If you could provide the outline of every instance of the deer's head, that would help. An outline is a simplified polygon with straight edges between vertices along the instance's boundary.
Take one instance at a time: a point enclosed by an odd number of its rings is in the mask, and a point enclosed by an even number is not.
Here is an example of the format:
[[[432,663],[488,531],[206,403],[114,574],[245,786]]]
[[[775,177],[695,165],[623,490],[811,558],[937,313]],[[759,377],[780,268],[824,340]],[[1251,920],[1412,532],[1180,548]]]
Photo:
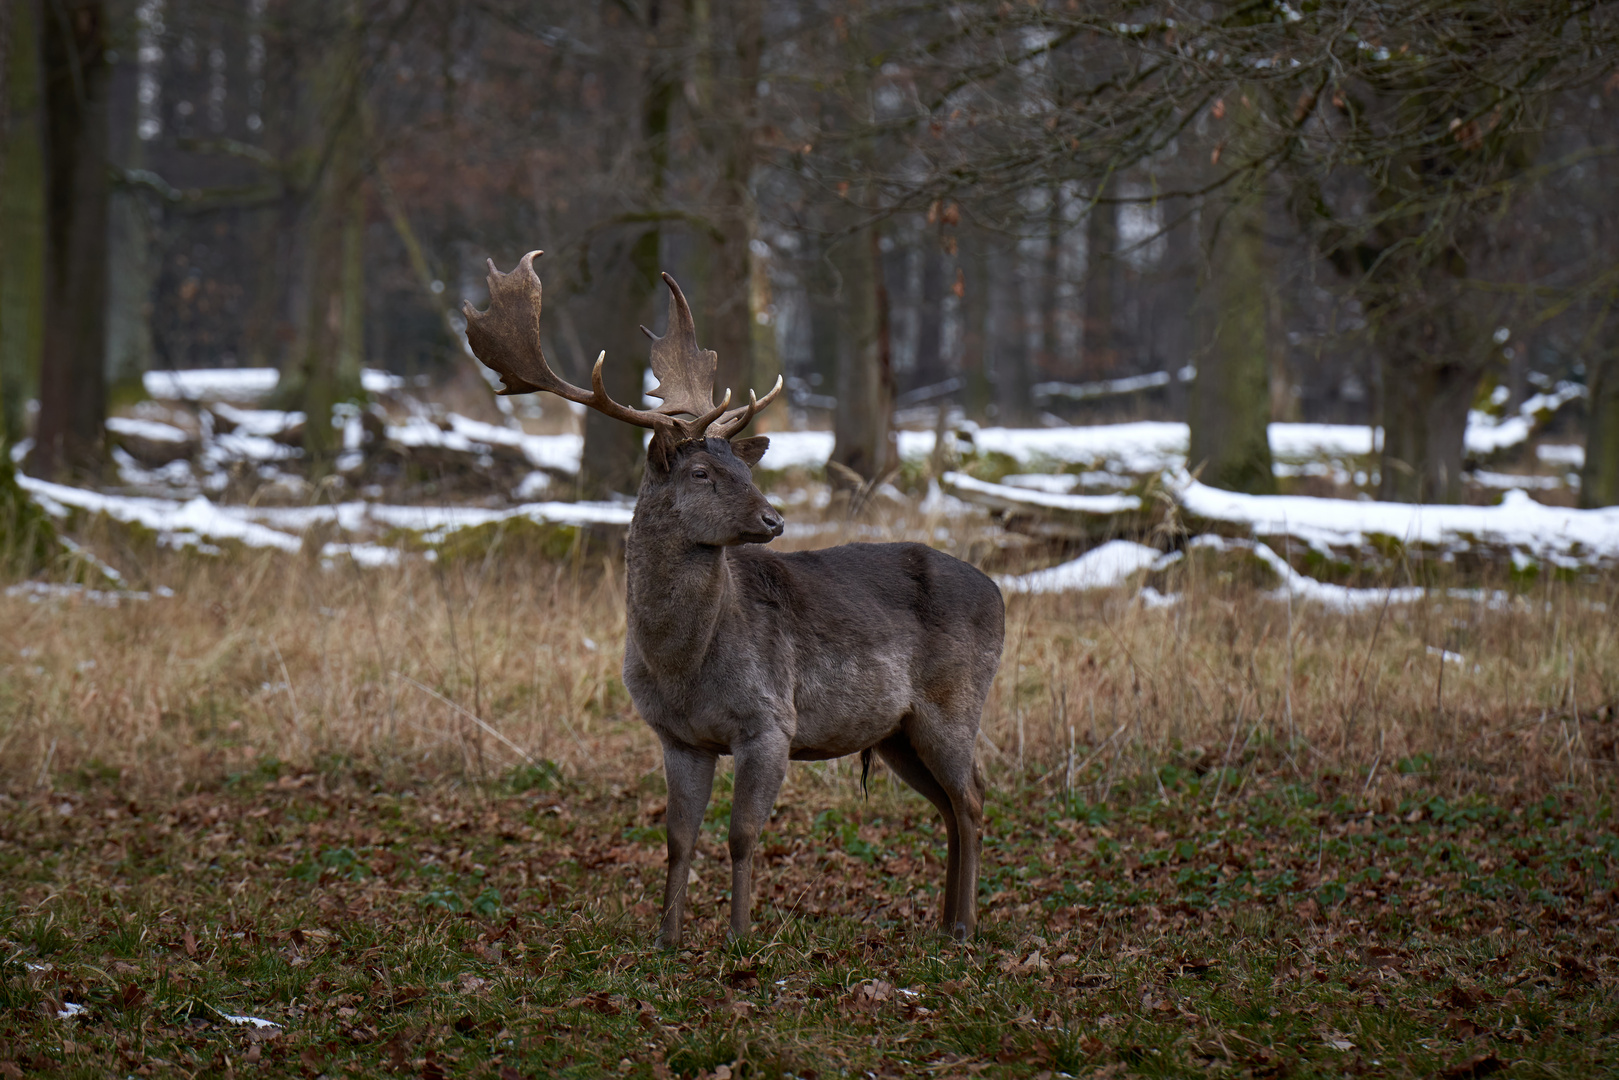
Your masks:
[[[650,364],[659,385],[648,393],[664,402],[654,410],[633,409],[610,399],[601,376],[606,353],[599,355],[592,372],[592,389],[588,391],[564,381],[550,369],[543,354],[539,332],[542,286],[532,266],[537,251],[525,254],[513,272],[503,274],[489,261],[489,310],[478,313],[468,301],[463,304],[469,343],[478,358],[502,377],[501,395],[547,391],[621,421],[652,430],[643,496],[669,501],[680,526],[693,543],[716,545],[767,542],[782,532],[782,520],[753,483],[750,471],[768,448],[767,437],[736,438],[758,412],[772,402],[782,390],[781,377],[761,400],[750,389],[748,405],[730,409],[731,393],[728,388],[717,405],[712,401],[717,354],[698,346],[691,311],[678,285],[668,273],[661,275],[671,291],[667,333],[661,337],[642,327],[652,342]]]
[[[661,432],[653,434],[641,498],[666,501],[687,542],[713,546],[769,542],[783,532],[784,521],[754,484],[750,471],[767,449],[769,440],[763,436],[731,440],[713,437],[678,442],[666,441]]]

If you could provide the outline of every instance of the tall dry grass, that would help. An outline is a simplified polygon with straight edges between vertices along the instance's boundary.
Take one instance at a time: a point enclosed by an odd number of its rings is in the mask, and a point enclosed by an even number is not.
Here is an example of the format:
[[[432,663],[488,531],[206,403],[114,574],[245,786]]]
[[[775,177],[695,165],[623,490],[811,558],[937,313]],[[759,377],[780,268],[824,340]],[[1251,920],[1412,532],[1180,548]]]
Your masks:
[[[213,557],[156,550],[102,527],[99,550],[118,552],[140,585],[167,584],[174,595],[104,607],[86,600],[0,596],[0,762],[4,786],[16,792],[92,776],[181,789],[239,774],[336,770],[365,777],[495,777],[524,764],[550,761],[566,773],[625,783],[659,767],[658,751],[618,679],[624,632],[622,566],[582,548],[559,560],[497,535],[452,557],[379,570],[256,551]],[[1613,782],[1619,682],[1618,583],[1612,578],[1542,582],[1509,594],[1378,606],[1352,615],[1276,598],[1217,565],[1188,560],[1176,579],[1178,603],[1153,608],[1131,589],[1009,599],[1006,654],[984,718],[983,760],[992,775],[1102,799],[1110,786],[1170,764],[1204,773],[1223,764],[1237,785],[1255,770],[1340,771],[1370,796],[1413,768],[1445,770],[1459,784],[1511,787]],[[853,772],[836,764],[800,767],[821,781],[847,785]],[[909,522],[908,531],[937,536],[938,522]],[[962,537],[958,549],[983,551],[980,537]]]

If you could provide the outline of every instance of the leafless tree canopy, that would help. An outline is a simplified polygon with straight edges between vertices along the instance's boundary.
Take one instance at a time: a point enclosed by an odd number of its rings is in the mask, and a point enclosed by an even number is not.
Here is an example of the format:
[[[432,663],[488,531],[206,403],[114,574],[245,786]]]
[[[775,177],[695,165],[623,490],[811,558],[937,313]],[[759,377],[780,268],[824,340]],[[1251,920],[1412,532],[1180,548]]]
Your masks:
[[[1559,379],[1584,385],[1589,446],[1582,500],[1619,502],[1619,467],[1614,158],[1619,139],[1619,4],[1597,0],[1205,0],[1153,3],[1052,0],[624,0],[604,5],[510,0],[26,0],[13,6],[9,37],[4,272],[0,276],[0,398],[11,437],[36,436],[32,469],[94,471],[103,412],[149,367],[277,366],[285,402],[319,412],[358,394],[361,367],[469,378],[459,299],[485,302],[482,265],[546,248],[546,353],[560,377],[582,385],[602,347],[611,397],[638,402],[662,270],[684,281],[704,343],[718,354],[717,388],[767,387],[781,374],[791,407],[778,422],[833,426],[840,467],[869,480],[896,467],[892,429],[944,404],[984,423],[1153,416],[1190,418],[1194,456],[1215,482],[1254,491],[1272,487],[1265,422],[1315,418],[1383,428],[1383,498],[1462,499],[1466,412],[1501,386],[1514,404]],[[590,419],[585,489],[632,491],[640,444]],[[308,425],[309,461],[331,457],[325,425]],[[36,431],[21,404],[40,397]]]

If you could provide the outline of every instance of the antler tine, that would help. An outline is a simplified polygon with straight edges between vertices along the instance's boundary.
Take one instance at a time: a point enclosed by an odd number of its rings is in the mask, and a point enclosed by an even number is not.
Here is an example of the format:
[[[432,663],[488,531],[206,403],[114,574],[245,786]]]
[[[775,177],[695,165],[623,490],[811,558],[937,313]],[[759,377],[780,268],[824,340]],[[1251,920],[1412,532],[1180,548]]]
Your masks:
[[[653,428],[670,423],[668,419],[656,413],[629,408],[610,399],[600,378],[605,354],[599,356],[592,374],[593,389],[589,392],[562,379],[549,368],[540,342],[539,323],[542,304],[542,285],[533,268],[533,260],[544,252],[537,250],[525,254],[511,273],[503,273],[488,259],[489,310],[478,312],[469,300],[462,305],[469,345],[479,360],[502,377],[502,386],[498,393],[505,395],[546,391],[636,426]]]
[[[676,419],[675,423],[679,425],[687,438],[700,440],[706,437],[711,425],[723,415],[729,407],[732,395],[730,389],[727,388],[720,403],[706,413],[689,421]]]
[[[682,291],[673,277],[666,272],[660,275],[670,290],[668,324],[665,334],[660,337],[643,325],[642,330],[651,340],[650,365],[660,384],[648,394],[663,400],[656,412],[670,416],[685,414],[699,419],[713,410],[713,384],[718,354],[698,346],[692,314]]]
[[[776,383],[763,399],[758,399],[752,390],[749,391],[749,405],[720,417],[709,434],[714,437],[729,439],[744,429],[756,414],[769,405],[780,393],[783,388],[783,379],[779,374]]]
[[[637,409],[622,405],[611,398],[605,388],[603,376],[605,353],[603,349],[599,354],[592,370],[592,396],[585,404],[610,417],[638,426],[651,429],[670,425],[673,420],[656,412]]]

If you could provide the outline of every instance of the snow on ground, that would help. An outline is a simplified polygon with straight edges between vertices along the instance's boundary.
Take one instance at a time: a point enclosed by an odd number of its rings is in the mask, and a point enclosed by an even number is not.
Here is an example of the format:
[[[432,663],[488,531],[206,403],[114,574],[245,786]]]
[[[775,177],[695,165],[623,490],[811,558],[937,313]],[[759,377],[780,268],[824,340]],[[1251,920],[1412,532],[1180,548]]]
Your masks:
[[[1015,576],[1002,576],[997,579],[1004,592],[1041,594],[1083,591],[1119,587],[1140,571],[1164,569],[1182,558],[1181,552],[1163,554],[1151,547],[1127,540],[1114,540],[1099,546],[1076,559],[1050,568]],[[1414,603],[1430,595],[1427,589],[1413,587],[1366,589],[1323,583],[1298,572],[1265,543],[1202,534],[1187,541],[1188,550],[1249,551],[1276,573],[1283,583],[1269,595],[1278,602],[1293,599],[1315,603],[1336,611],[1353,612],[1386,605]],[[1146,607],[1166,607],[1178,602],[1179,594],[1165,596],[1148,586],[1138,592]],[[1501,603],[1505,595],[1486,596],[1480,590],[1450,590],[1437,593],[1455,598]]]
[[[519,430],[475,420],[451,412],[446,418],[451,430],[445,431],[437,423],[416,416],[402,425],[389,425],[387,437],[403,446],[440,446],[465,452],[475,452],[482,447],[501,445],[519,448],[532,467],[566,473],[578,473],[584,441],[578,434],[531,435]]]
[[[253,400],[272,392],[278,384],[279,372],[273,368],[220,368],[212,369],[157,370],[144,372],[143,385],[148,395],[158,399],[195,401],[213,399],[236,400]],[[361,374],[362,388],[369,393],[380,393],[398,389],[404,385],[403,377],[374,369],[364,369]]]
[[[1484,487],[1505,490],[1515,489],[1530,490],[1556,490],[1568,484],[1568,477],[1509,474],[1483,470],[1475,470],[1467,475],[1476,483]]]
[[[1536,447],[1537,458],[1543,463],[1568,466],[1575,469],[1583,468],[1585,461],[1585,448],[1579,445],[1561,444],[1543,444]]]
[[[628,526],[633,507],[617,503],[536,502],[503,509],[443,506],[394,506],[354,501],[335,505],[281,508],[215,504],[202,495],[188,500],[108,495],[19,475],[18,482],[53,516],[64,516],[74,508],[152,529],[164,545],[217,552],[217,541],[236,541],[250,547],[296,552],[304,545],[300,534],[318,523],[333,522],[351,536],[370,536],[387,529],[400,529],[424,533],[428,542],[435,542],[454,530],[522,517],[538,523],[573,525],[602,524]],[[326,560],[349,557],[365,566],[390,565],[399,561],[398,549],[372,543],[325,544],[321,552]]]
[[[1223,491],[1200,483],[1182,475],[1171,484],[1184,511],[1203,518],[1249,525],[1256,535],[1290,535],[1321,547],[1360,547],[1371,535],[1384,535],[1409,543],[1464,546],[1472,542],[1506,545],[1562,566],[1582,565],[1595,558],[1619,560],[1619,507],[1596,510],[1581,510],[1538,504],[1521,490],[1507,491],[1498,506],[1427,505],[1344,500],[1298,496],[1255,496]]]
[[[217,507],[202,495],[188,501],[144,497],[114,496],[19,475],[17,480],[49,512],[56,516],[65,516],[69,508],[83,509],[91,513],[104,513],[117,521],[138,524],[159,534],[160,541],[173,547],[202,546],[209,540],[236,540],[253,547],[272,547],[294,553],[302,547],[299,538],[256,524],[230,512],[236,508]]]
[[[1322,582],[1299,573],[1285,560],[1265,544],[1252,541],[1229,539],[1211,535],[1202,535],[1189,540],[1187,546],[1192,549],[1208,547],[1217,550],[1248,550],[1264,562],[1281,578],[1282,584],[1273,596],[1286,600],[1289,595],[1341,611],[1355,611],[1390,603],[1410,603],[1422,599],[1427,593],[1426,589],[1412,587],[1377,589],[1354,588]]]
[[[269,393],[277,385],[279,374],[275,368],[223,368],[217,369],[167,370],[147,371],[143,376],[144,388],[151,397],[160,399],[199,400],[207,398],[220,398],[234,400],[249,400]]]
[[[1074,560],[1045,569],[1021,575],[999,577],[998,582],[1005,591],[1019,593],[1053,593],[1113,587],[1124,583],[1131,575],[1159,564],[1166,556],[1150,546],[1126,540],[1113,540],[1096,547]]]
[[[947,472],[940,480],[959,491],[987,496],[1019,505],[1066,511],[1104,515],[1123,513],[1138,510],[1142,506],[1139,496],[1125,494],[1087,495],[1064,494],[986,482],[958,472]]]
[[[4,595],[11,597],[24,597],[34,603],[50,601],[77,600],[103,607],[117,607],[122,601],[133,600],[141,601],[150,599],[152,594],[145,591],[126,590],[116,591],[95,589],[78,583],[50,583],[38,581],[25,581],[5,588]],[[158,589],[158,595],[163,596],[173,595],[168,589]]]
[[[156,442],[187,443],[191,437],[182,429],[174,425],[157,421],[122,417],[109,417],[106,421],[107,430],[118,435],[124,435]]]

